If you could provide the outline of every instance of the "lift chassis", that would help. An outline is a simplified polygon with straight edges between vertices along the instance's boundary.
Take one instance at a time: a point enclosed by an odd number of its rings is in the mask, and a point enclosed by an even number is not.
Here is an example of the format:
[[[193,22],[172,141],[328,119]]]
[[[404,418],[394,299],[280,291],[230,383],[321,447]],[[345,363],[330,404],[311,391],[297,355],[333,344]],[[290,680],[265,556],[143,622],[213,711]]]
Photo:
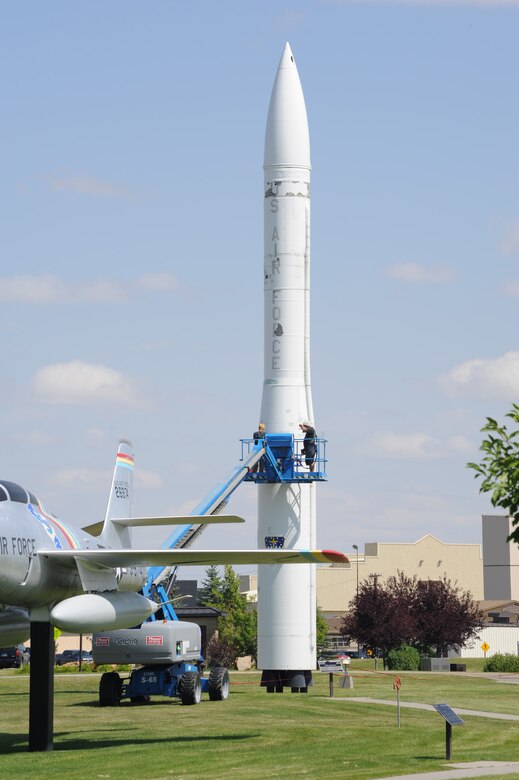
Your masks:
[[[221,667],[211,669],[208,677],[204,677],[202,672],[203,660],[200,654],[200,629],[198,625],[181,621],[145,622],[141,627],[93,634],[93,655],[95,664],[143,664],[124,677],[117,671],[105,672],[101,677],[99,689],[99,706],[118,706],[124,698],[136,704],[148,703],[152,694],[179,698],[183,705],[199,704],[203,693],[208,693],[210,701],[223,701],[228,698],[230,687],[228,669]]]
[[[118,706],[122,699],[127,699],[136,704],[144,704],[149,702],[152,695],[160,695],[171,698],[176,697],[180,698],[182,705],[192,705],[200,703],[203,693],[208,693],[210,701],[223,701],[229,697],[229,675],[227,669],[220,667],[212,669],[208,677],[203,677],[195,664],[179,663],[168,666],[146,666],[133,670],[128,678],[124,678],[117,672],[106,672],[101,676],[99,691],[99,706]]]

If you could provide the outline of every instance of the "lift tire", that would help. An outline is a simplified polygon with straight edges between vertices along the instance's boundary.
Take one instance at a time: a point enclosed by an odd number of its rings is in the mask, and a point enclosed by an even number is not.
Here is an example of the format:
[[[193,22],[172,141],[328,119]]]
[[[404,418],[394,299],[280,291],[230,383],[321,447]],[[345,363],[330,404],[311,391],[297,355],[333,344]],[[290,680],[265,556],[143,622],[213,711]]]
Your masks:
[[[150,703],[150,696],[148,695],[138,695],[134,696],[130,696],[130,701],[135,704],[146,704]]]
[[[222,701],[228,698],[230,690],[230,682],[228,670],[222,667],[217,667],[211,670],[208,682],[208,690],[210,701]]]
[[[120,703],[122,695],[122,680],[117,672],[106,672],[101,676],[99,688],[99,702],[101,707],[108,706],[118,706]]]
[[[178,694],[181,700],[182,705],[190,705],[199,704],[201,700],[202,690],[200,675],[196,672],[186,672],[179,678],[178,689]]]

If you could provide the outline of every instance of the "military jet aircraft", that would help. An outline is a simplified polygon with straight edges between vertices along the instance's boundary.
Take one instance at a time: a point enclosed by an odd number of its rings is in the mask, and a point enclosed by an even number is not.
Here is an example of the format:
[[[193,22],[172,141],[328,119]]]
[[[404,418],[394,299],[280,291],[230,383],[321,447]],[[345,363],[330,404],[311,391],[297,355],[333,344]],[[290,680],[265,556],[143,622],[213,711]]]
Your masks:
[[[134,452],[131,443],[123,440],[119,444],[104,523],[95,523],[79,531],[67,525],[46,509],[41,501],[18,484],[0,480],[0,606],[0,646],[21,643],[29,637],[31,618],[39,622],[48,621],[55,627],[68,632],[81,633],[130,627],[142,622],[158,609],[159,605],[138,593],[145,581],[147,566],[230,564],[348,562],[344,555],[332,551],[267,549],[256,550],[134,549],[131,543],[131,528],[193,523],[194,517],[132,517]],[[244,522],[235,516],[210,515],[197,518],[197,522]]]
[[[72,633],[90,633],[97,630],[111,630],[139,625],[161,606],[139,593],[146,580],[146,566],[190,565],[330,562],[348,564],[347,556],[331,551],[291,550],[276,549],[250,550],[135,549],[131,543],[131,527],[216,522],[244,522],[240,517],[215,515],[158,518],[132,516],[134,452],[131,443],[123,440],[119,444],[104,522],[91,525],[79,531],[67,525],[46,509],[38,498],[17,484],[0,480],[0,646],[19,644],[30,636],[31,650],[29,714],[29,751],[51,750],[53,743],[53,678],[54,656],[53,626]]]

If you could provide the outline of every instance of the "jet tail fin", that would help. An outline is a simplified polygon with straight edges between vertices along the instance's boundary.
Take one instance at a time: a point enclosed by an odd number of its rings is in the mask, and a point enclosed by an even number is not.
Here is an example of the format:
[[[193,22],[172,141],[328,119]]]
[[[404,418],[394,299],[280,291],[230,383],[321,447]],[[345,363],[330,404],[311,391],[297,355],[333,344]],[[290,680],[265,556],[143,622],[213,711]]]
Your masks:
[[[120,440],[116,457],[109,498],[102,530],[100,536],[101,543],[114,548],[131,548],[130,534],[127,526],[114,522],[116,518],[128,518],[132,517],[134,452],[133,445],[128,440]]]

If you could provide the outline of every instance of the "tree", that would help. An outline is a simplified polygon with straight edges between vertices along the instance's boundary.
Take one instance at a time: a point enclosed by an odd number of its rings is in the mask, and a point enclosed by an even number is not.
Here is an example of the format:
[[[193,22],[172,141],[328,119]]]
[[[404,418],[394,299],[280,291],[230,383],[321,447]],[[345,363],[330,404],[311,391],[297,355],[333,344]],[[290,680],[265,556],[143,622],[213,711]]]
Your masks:
[[[467,467],[475,470],[475,478],[482,478],[479,493],[491,493],[491,505],[505,508],[513,519],[512,524],[514,528],[507,541],[519,542],[519,430],[509,431],[505,424],[500,425],[493,418],[487,417],[487,422],[480,431],[490,434],[483,441],[479,449],[485,453],[480,463],[468,463]],[[519,425],[519,405],[512,403],[512,410],[505,415]]]
[[[449,646],[457,646],[465,644],[468,640],[476,636],[482,625],[482,614],[469,592],[463,592],[444,576],[441,580],[417,581],[413,609],[416,625],[416,632],[414,646],[424,655],[446,656]]]
[[[398,572],[396,576],[389,577],[385,585],[380,584],[376,574],[359,585],[359,594],[350,603],[350,610],[343,619],[341,631],[348,641],[380,649],[384,658],[391,651],[405,645],[413,646],[423,654],[443,653],[448,646],[462,645],[480,630],[482,615],[468,592],[462,592],[446,578],[436,581],[421,581]]]
[[[409,610],[413,580],[400,572],[395,576],[389,577],[385,587],[380,584],[378,575],[373,575],[359,585],[358,595],[350,603],[350,612],[345,615],[340,630],[348,642],[354,641],[361,645],[373,647],[381,651],[384,657],[390,650],[408,644],[412,644],[414,637],[414,622],[411,617]]]
[[[206,569],[205,578],[198,596],[198,600],[201,605],[211,607],[215,609],[220,609],[223,603],[222,596],[222,583],[217,566],[213,564]]]
[[[218,620],[218,640],[208,646],[208,653],[212,662],[214,656],[219,658],[233,656],[233,661],[237,656],[250,655],[256,658],[257,652],[257,614],[255,609],[249,607],[245,596],[240,593],[240,580],[230,565],[225,565],[223,578],[220,577],[216,566],[212,566],[206,569],[206,576],[202,588],[201,603],[219,610],[223,613]]]
[[[223,604],[226,615],[220,618],[218,624],[219,636],[222,640],[235,647],[236,656],[250,655],[256,658],[257,652],[257,614],[255,609],[249,608],[246,598],[240,591],[240,580],[230,565],[226,565],[221,590]]]
[[[316,647],[318,653],[322,652],[326,647],[328,643],[328,626],[325,619],[321,609],[317,606],[316,613]]]

